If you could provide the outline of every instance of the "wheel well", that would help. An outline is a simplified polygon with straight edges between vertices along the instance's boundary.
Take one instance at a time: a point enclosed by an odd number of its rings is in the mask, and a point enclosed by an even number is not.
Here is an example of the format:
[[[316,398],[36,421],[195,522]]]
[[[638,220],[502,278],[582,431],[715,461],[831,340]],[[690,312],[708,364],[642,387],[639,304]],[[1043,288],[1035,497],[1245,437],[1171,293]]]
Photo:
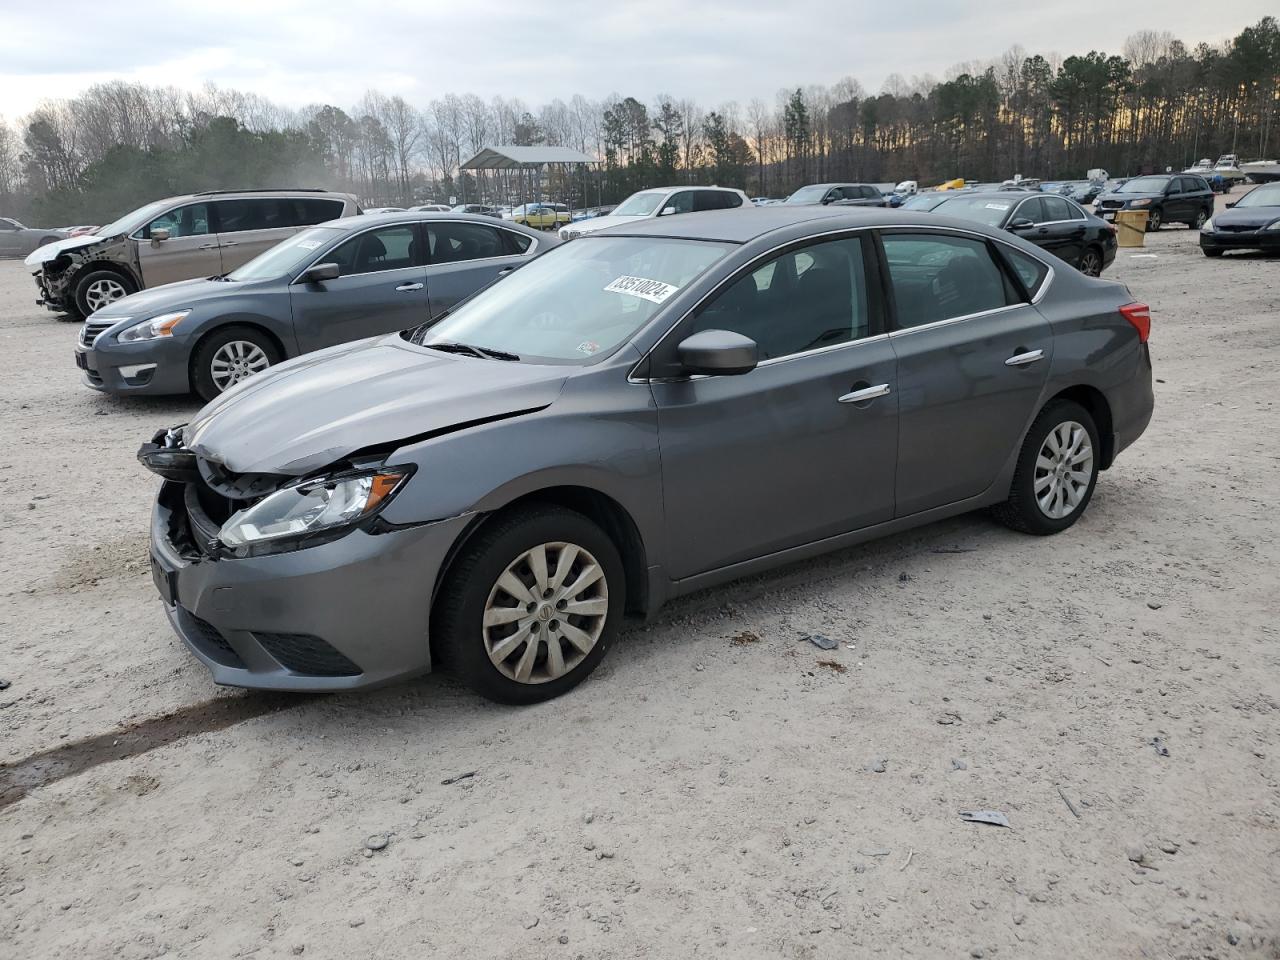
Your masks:
[[[74,286],[78,286],[82,277],[92,272],[101,271],[113,272],[128,281],[135,291],[142,289],[140,281],[127,266],[113,261],[90,261],[81,265],[76,271]]]
[[[593,521],[613,540],[623,561],[627,600],[626,610],[630,613],[644,613],[648,600],[647,554],[637,526],[628,511],[614,499],[593,489],[567,485],[541,489],[524,495],[483,517],[467,529],[454,545],[437,575],[436,590],[443,582],[455,559],[475,533],[493,518],[533,504],[554,504],[581,513]],[[433,607],[436,593],[433,589]]]
[[[288,359],[288,355],[280,338],[267,328],[253,321],[237,321],[231,323],[218,325],[205,333],[193,344],[188,357],[188,376],[190,385],[194,386],[194,364],[200,349],[208,339],[232,327],[246,327],[264,336],[270,343],[274,345],[281,359]]]
[[[1110,406],[1104,394],[1096,388],[1088,385],[1077,385],[1059,392],[1050,400],[1065,399],[1078,403],[1088,411],[1093,418],[1098,431],[1101,446],[1100,469],[1108,469],[1113,461],[1115,443],[1113,421]]]

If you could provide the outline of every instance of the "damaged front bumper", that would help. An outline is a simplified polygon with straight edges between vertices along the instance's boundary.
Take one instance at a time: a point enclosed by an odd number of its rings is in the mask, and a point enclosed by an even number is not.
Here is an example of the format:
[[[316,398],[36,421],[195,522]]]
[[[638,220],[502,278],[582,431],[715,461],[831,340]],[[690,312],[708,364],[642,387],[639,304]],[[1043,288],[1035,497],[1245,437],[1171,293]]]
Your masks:
[[[246,558],[209,558],[195,544],[182,482],[166,479],[154,505],[151,528],[152,575],[173,628],[219,684],[272,690],[329,691],[364,688],[428,672],[431,667],[428,633],[432,588],[451,548],[471,518],[463,516],[410,527],[357,529],[334,541],[286,553]]]

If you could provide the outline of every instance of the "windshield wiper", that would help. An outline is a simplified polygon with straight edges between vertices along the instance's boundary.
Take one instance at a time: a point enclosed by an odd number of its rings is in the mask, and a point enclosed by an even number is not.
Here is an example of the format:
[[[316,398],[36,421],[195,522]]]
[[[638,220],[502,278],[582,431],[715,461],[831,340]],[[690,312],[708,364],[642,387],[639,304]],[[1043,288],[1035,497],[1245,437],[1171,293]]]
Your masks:
[[[519,361],[519,356],[513,353],[485,348],[457,342],[436,342],[436,343],[421,344],[428,348],[445,352],[465,354],[480,358],[507,361]]]

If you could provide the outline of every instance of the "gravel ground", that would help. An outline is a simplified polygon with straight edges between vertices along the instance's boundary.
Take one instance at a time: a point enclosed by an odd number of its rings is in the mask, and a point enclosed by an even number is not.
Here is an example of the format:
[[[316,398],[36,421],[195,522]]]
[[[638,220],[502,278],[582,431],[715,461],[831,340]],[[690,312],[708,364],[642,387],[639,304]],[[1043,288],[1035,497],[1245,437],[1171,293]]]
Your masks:
[[[1280,957],[1280,546],[1280,430],[1280,263],[1256,256],[1203,259],[1189,230],[1167,228],[1108,272],[1153,306],[1157,412],[1149,431],[1101,480],[1088,514],[1069,532],[1047,540],[1017,535],[973,514],[678,601],[647,626],[630,628],[594,677],[565,699],[526,709],[493,707],[441,676],[362,695],[291,699],[217,690],[169,631],[145,571],[145,530],[154,483],[132,457],[140,441],[197,409],[192,399],[117,402],[81,388],[70,358],[76,328],[33,306],[34,286],[18,262],[0,262],[0,328],[6,372],[0,391],[0,679],[0,805],[0,887],[0,955],[25,958],[262,957],[640,958],[727,957]],[[960,810],[1003,811],[1011,828],[962,822]],[[796,639],[816,631],[841,640],[829,654]]]

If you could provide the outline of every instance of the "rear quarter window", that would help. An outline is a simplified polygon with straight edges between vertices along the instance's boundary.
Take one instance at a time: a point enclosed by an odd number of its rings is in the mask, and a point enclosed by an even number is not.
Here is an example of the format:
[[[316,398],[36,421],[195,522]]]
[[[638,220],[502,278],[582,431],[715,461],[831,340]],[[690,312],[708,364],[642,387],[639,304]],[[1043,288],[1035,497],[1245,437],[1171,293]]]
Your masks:
[[[1047,280],[1049,269],[1043,262],[1021,251],[1003,244],[997,244],[998,249],[1020,280],[1032,300],[1037,296]]]

